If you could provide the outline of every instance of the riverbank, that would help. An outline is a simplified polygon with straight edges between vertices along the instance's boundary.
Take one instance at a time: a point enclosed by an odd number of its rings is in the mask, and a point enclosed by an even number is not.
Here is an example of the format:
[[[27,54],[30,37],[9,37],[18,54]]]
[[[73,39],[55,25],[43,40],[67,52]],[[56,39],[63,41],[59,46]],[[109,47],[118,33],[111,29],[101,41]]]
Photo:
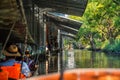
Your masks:
[[[103,52],[107,54],[111,54],[120,55],[120,52],[116,50],[117,51],[104,49],[97,48],[99,49],[95,48],[97,49],[87,48],[78,48],[81,50],[86,50],[96,52]]]

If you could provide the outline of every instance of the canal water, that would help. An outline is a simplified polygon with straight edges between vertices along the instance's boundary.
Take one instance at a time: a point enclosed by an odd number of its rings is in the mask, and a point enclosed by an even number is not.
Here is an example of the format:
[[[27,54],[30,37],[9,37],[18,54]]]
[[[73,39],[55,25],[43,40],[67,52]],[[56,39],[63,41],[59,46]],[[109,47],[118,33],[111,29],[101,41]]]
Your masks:
[[[116,54],[110,53],[99,52],[84,50],[73,50],[71,51],[64,51],[63,54],[63,67],[66,71],[68,69],[83,68],[120,68],[120,54]],[[51,56],[49,56],[47,60],[44,62],[40,63],[41,69],[40,67],[40,71],[41,71],[45,74],[54,72],[58,72],[59,68],[58,70],[59,66],[58,63],[59,63],[58,59],[58,55],[57,54],[55,54],[53,56],[51,52]]]

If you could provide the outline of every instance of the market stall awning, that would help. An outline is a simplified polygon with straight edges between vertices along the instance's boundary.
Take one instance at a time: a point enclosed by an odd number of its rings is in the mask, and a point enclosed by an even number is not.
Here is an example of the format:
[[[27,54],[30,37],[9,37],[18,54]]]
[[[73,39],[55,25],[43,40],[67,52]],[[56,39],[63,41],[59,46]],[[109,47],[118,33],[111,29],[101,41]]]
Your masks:
[[[73,15],[82,16],[85,10],[88,0],[33,0],[35,4],[41,8],[51,8],[56,12],[60,12],[61,13]]]
[[[24,11],[21,3],[22,3],[21,1],[17,0],[1,0],[0,5],[0,38],[1,36],[0,41],[1,43],[6,41],[7,38],[10,37],[8,41],[14,42],[18,42],[20,43],[25,41],[25,35],[27,34],[28,39],[28,43],[34,43],[34,41],[33,41],[31,36],[27,30],[27,24],[25,18],[24,12],[22,11]]]

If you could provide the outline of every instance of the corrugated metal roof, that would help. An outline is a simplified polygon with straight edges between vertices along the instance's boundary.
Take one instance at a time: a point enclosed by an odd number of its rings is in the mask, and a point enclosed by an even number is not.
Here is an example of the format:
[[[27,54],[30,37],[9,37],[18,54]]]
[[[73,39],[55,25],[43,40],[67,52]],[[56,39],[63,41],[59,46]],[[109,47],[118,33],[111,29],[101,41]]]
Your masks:
[[[18,42],[24,42],[26,33],[26,30],[25,30],[27,26],[25,22],[24,15],[22,11],[23,7],[22,9],[22,5],[19,4],[21,3],[17,1],[19,0],[1,0],[0,3],[0,35],[1,39],[0,37],[0,42],[4,42],[7,38],[10,33],[10,29],[13,27],[15,27],[11,30],[11,34],[9,40],[9,41]],[[27,32],[28,38],[28,43],[32,43],[34,42],[31,37],[28,31],[27,30],[28,34]]]
[[[42,8],[52,8],[54,11],[59,12],[66,14],[68,14],[82,16],[86,8],[86,7],[88,0],[34,0],[34,3],[38,6]]]
[[[51,22],[53,22],[57,27],[59,29],[66,32],[76,35],[78,32],[78,31],[82,24],[82,22],[80,22],[72,20],[58,16],[57,16],[53,14],[48,13],[44,14],[44,17],[46,17],[46,21]]]
[[[62,37],[63,36],[65,36],[75,39],[76,37],[77,36],[69,33],[68,33],[61,32]]]
[[[71,27],[71,28],[78,29],[81,27],[82,23],[83,22],[76,21],[66,18],[65,18],[58,16],[57,16],[53,14],[48,13],[44,14],[44,17],[46,17],[46,20],[50,22],[52,22],[60,24]]]
[[[6,39],[13,24],[15,23],[14,27],[11,34],[10,39],[11,41],[24,42],[26,33],[25,29],[27,29],[27,24],[26,24],[22,6],[21,7],[20,1],[22,0],[1,0],[0,5],[0,38],[1,36],[0,42],[6,41],[4,40]],[[31,0],[34,2],[29,3],[29,1],[29,0],[24,1],[27,2],[28,2],[27,6],[28,5],[32,5],[34,3],[40,8],[53,8],[51,9],[57,12],[59,12],[67,14],[77,15],[82,16],[84,12],[88,1],[86,0]],[[70,28],[67,28],[71,30],[71,28],[77,29],[81,26],[81,23],[75,22],[68,19],[64,19],[60,17],[56,17],[52,16],[49,14],[47,14],[47,16],[49,15],[49,18],[52,22],[61,24],[62,25],[70,27]],[[27,31],[28,41],[28,43],[34,43],[34,42],[29,32],[30,31]],[[71,31],[71,33],[76,34],[76,30],[72,30],[74,31]],[[64,28],[64,30],[68,30],[66,29]]]
[[[78,32],[79,31],[73,28],[69,28],[71,27],[59,24],[56,24],[56,25],[58,28],[59,29],[68,33],[70,33],[74,35],[76,35]]]

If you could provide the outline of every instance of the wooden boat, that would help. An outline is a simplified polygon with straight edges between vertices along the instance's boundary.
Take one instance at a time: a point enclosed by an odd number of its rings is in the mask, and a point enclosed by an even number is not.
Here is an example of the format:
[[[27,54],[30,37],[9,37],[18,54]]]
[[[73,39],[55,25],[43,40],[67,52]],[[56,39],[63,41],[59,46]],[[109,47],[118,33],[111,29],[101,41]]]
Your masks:
[[[27,79],[30,80],[120,80],[120,69],[93,69],[89,68],[91,69],[81,69],[67,70],[63,72],[63,76],[62,77],[60,73],[56,73],[44,75],[34,77]]]
[[[6,41],[7,42],[8,37],[10,41],[19,42],[23,42],[25,41],[26,31],[27,33],[28,43],[34,43],[34,42],[31,37],[27,28],[28,28],[26,21],[25,16],[23,9],[23,4],[22,6],[20,0],[1,0],[0,5],[0,38],[1,36],[0,41],[1,43]],[[62,73],[64,74],[59,73],[55,73],[44,75],[37,76],[26,79],[29,80],[120,80],[120,70],[118,69],[75,69],[73,70],[67,70]],[[88,0],[56,0],[50,1],[52,0],[33,0],[36,5],[39,5],[39,7],[43,7],[43,8],[47,6],[48,7],[53,8],[57,8],[56,11],[59,11],[65,13],[70,13],[82,16],[86,7],[87,1]],[[49,18],[53,20],[57,22],[59,21],[55,19],[50,15],[46,15],[51,17]],[[67,5],[66,8],[64,7],[66,2],[70,5]],[[27,4],[27,8],[28,7],[31,9],[30,5],[32,4]],[[74,7],[72,7],[74,1],[76,1],[74,5]],[[0,75],[0,76],[8,74],[6,71],[5,74]],[[7,80],[8,77],[6,76],[4,79],[5,80]],[[31,0],[23,0],[28,2]],[[0,79],[4,80],[3,79],[3,78],[4,77],[0,77]],[[77,9],[80,8],[81,8],[82,6],[82,9]],[[76,12],[80,12],[81,13],[76,13]],[[82,4],[83,3],[85,3],[86,4]],[[81,3],[81,4],[78,4],[79,3]],[[19,2],[16,2],[17,1]]]

